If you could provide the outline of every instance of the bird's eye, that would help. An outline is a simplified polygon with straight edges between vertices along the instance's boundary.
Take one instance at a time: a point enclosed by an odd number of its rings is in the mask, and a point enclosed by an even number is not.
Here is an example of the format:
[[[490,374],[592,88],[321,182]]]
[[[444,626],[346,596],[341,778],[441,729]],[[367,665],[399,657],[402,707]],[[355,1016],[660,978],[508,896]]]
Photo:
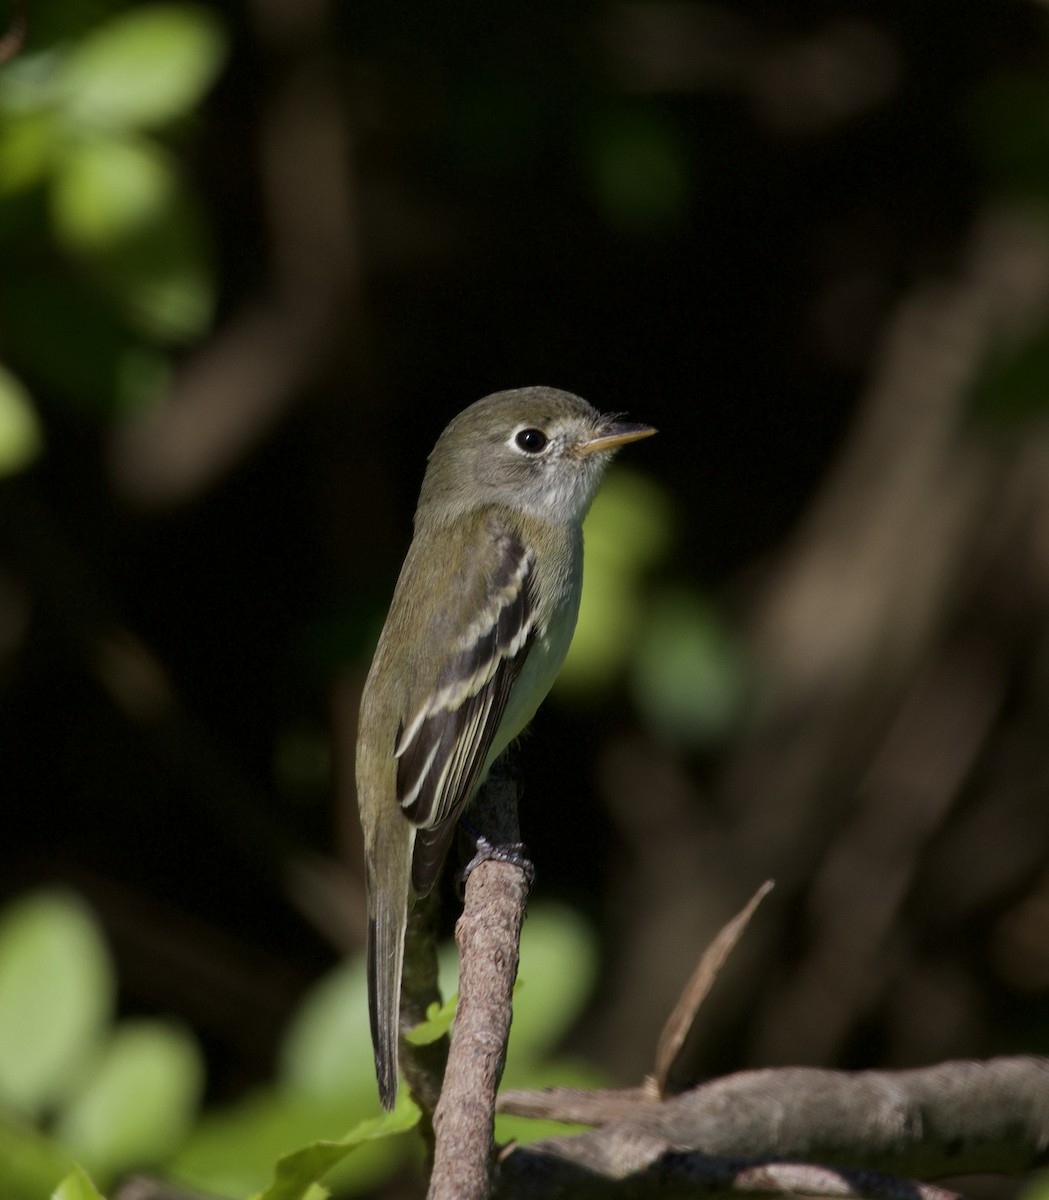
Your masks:
[[[533,428],[526,428],[517,433],[515,440],[518,447],[527,453],[534,454],[541,452],[548,442],[547,436],[541,430]]]

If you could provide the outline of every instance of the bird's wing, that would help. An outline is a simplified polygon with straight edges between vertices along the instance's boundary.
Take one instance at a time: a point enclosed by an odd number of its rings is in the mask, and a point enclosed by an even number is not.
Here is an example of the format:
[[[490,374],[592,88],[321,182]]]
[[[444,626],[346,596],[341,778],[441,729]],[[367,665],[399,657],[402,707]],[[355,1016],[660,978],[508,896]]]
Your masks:
[[[491,561],[470,564],[469,570],[482,576],[476,615],[455,642],[453,650],[424,702],[398,732],[395,752],[397,797],[408,819],[418,827],[413,865],[413,884],[420,895],[431,890],[456,823],[470,799],[489,754],[513,686],[535,637],[534,554],[514,533],[503,530],[494,535]],[[478,580],[462,580],[465,590],[472,591]]]

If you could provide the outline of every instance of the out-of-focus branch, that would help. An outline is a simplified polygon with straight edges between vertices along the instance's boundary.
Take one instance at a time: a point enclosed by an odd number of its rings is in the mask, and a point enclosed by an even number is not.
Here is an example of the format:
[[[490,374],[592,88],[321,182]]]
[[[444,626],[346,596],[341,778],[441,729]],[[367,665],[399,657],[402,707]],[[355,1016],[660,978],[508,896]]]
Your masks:
[[[776,33],[765,23],[749,18],[733,6],[689,0],[622,0],[606,9],[601,34],[612,75],[625,91],[644,93],[711,91],[740,95],[749,102],[759,122],[781,135],[821,136],[888,102],[900,88],[905,68],[901,48],[887,31],[872,21],[839,16],[802,35]]]
[[[24,45],[27,31],[27,21],[24,4],[17,2],[13,4],[7,28],[0,36],[0,65],[4,64],[20,53]]]
[[[627,1055],[653,1033],[652,994],[665,1003],[676,981],[668,977],[669,946],[709,940],[714,913],[736,898],[740,882],[775,877],[780,903],[732,964],[736,994],[715,996],[692,1048],[692,1074],[766,982],[791,901],[809,896],[805,942],[780,975],[781,986],[752,1021],[747,1055],[753,1063],[826,1062],[911,966],[911,940],[896,937],[901,915],[941,834],[1001,721],[1010,663],[994,651],[997,628],[1016,628],[1000,595],[1018,562],[1044,576],[1038,563],[1047,501],[1044,436],[1027,426],[1025,442],[975,429],[970,400],[992,357],[1022,345],[1049,321],[1049,232],[1040,214],[1002,206],[979,214],[954,273],[915,285],[890,320],[856,419],[833,468],[798,527],[748,589],[753,599],[744,634],[756,683],[753,718],[714,779],[708,805],[679,764],[652,742],[617,743],[605,756],[603,787],[624,842],[635,847],[634,873],[616,895],[625,931],[610,1001],[591,1044]],[[894,873],[890,887],[830,886],[853,876],[886,864]],[[988,866],[975,856],[961,883],[967,894],[986,883]],[[958,621],[975,610],[997,622],[988,637]],[[941,1043],[924,1053],[945,1059],[960,1052],[943,1023]],[[634,800],[643,786],[660,813]],[[1020,596],[1022,580],[1005,594]]]
[[[335,350],[352,345],[359,368],[365,355],[362,267],[357,232],[356,190],[348,168],[351,139],[337,65],[326,48],[331,16],[328,4],[275,6],[259,0],[256,17],[261,36],[276,39],[275,52],[287,51],[290,32],[294,33],[284,74],[261,118],[260,162],[272,268],[263,299],[247,301],[212,338],[184,363],[162,401],[115,430],[110,457],[113,484],[124,498],[141,507],[167,509],[183,505],[222,477],[265,437],[322,374]],[[273,9],[299,10],[292,31]]]
[[[1049,1139],[1049,1059],[1018,1057],[979,1062],[959,1061],[911,1071],[850,1073],[806,1068],[749,1071],[714,1080],[664,1102],[630,1092],[631,1111],[625,1115],[617,1093],[584,1093],[555,1089],[540,1093],[506,1092],[500,1099],[500,1111],[568,1121],[601,1121],[603,1109],[612,1119],[589,1133],[541,1140],[508,1156],[502,1166],[503,1196],[538,1195],[523,1185],[533,1173],[549,1176],[557,1160],[565,1165],[566,1177],[574,1178],[580,1167],[605,1179],[630,1180],[626,1196],[656,1195],[655,1182],[667,1169],[680,1170],[680,1156],[691,1156],[696,1171],[708,1170],[714,1187],[725,1162],[711,1164],[711,1159],[801,1160],[897,1173],[920,1179],[988,1172],[1016,1174],[1043,1163]]]

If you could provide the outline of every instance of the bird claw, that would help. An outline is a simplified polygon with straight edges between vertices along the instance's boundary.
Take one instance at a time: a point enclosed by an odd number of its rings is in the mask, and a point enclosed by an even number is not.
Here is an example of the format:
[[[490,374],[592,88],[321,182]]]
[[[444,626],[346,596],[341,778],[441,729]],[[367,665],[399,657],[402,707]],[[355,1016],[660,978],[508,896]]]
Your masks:
[[[471,860],[456,874],[456,881],[461,899],[464,893],[467,880],[475,868],[487,861],[503,862],[518,867],[525,876],[527,886],[531,888],[535,875],[535,868],[527,853],[527,849],[524,843],[518,842],[494,844],[482,835],[477,835],[475,841],[475,853]]]

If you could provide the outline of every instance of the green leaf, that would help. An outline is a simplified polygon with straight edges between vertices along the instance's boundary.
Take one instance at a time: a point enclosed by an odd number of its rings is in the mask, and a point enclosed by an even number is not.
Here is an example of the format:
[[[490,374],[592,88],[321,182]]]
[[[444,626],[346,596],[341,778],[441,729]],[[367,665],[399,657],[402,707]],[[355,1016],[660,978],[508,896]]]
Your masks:
[[[448,1033],[454,1021],[459,996],[455,994],[442,1004],[433,1003],[429,1006],[426,1019],[418,1024],[405,1035],[407,1041],[413,1045],[421,1046],[431,1044],[437,1041]]]
[[[0,366],[0,477],[14,474],[28,466],[39,456],[43,447],[43,432],[28,391],[13,375]]]
[[[135,6],[114,17],[75,44],[66,60],[63,77],[66,108],[72,120],[81,126],[119,130],[154,129],[188,113],[197,106],[218,75],[226,55],[226,39],[220,19],[206,8],[181,4],[154,4]]]
[[[629,469],[618,467],[611,472],[597,496],[584,525],[585,552],[583,592],[577,625],[569,653],[555,686],[560,695],[594,692],[609,686],[624,669],[634,649],[644,613],[641,585],[646,573],[665,557],[673,537],[673,515],[664,491],[656,484]]]
[[[66,1176],[52,1194],[51,1200],[105,1200],[82,1167],[76,1166],[71,1173]]]
[[[181,186],[172,159],[155,143],[142,137],[100,136],[78,140],[63,156],[51,192],[51,208],[57,236],[71,249],[99,254],[162,217],[173,203]]]
[[[0,75],[0,113],[5,117],[38,114],[54,107],[60,93],[58,78],[62,67],[63,51],[53,48],[37,53],[22,53],[5,63]]]
[[[693,593],[682,590],[666,592],[649,603],[635,658],[633,677],[634,700],[654,728],[671,741],[691,748],[706,745],[725,736],[739,719],[746,694],[746,673],[741,649],[715,607]]]
[[[30,188],[42,182],[50,170],[56,153],[55,121],[52,114],[47,112],[31,112],[3,118],[0,124],[0,195],[7,195]]]
[[[362,1094],[349,1103],[339,1098],[318,1098],[274,1088],[263,1089],[227,1109],[206,1114],[192,1132],[185,1146],[165,1166],[165,1172],[187,1185],[223,1195],[243,1196],[264,1188],[272,1179],[275,1159],[315,1140],[333,1139],[375,1113],[378,1105],[373,1076],[369,1067],[367,1098]],[[365,1190],[390,1174],[404,1157],[404,1146],[385,1139],[363,1144],[346,1167],[352,1177],[339,1185],[349,1194]]]
[[[0,920],[0,1098],[23,1111],[36,1114],[68,1091],[72,1078],[94,1047],[113,1007],[114,980],[107,949],[90,911],[69,892],[38,892],[9,907]]]
[[[282,1157],[277,1162],[272,1183],[251,1200],[310,1200],[311,1189],[352,1151],[365,1142],[396,1135],[414,1128],[420,1117],[419,1109],[409,1100],[402,1097],[393,1111],[362,1122],[343,1138],[338,1141],[317,1141]]]
[[[284,1037],[279,1060],[279,1080],[293,1091],[317,1097],[363,1098],[373,1105],[376,1096],[367,995],[366,965],[362,957],[353,957],[338,965],[314,986],[302,1002]],[[444,994],[454,993],[457,974],[457,954],[453,944],[440,947],[438,954],[440,986]]]
[[[108,290],[130,321],[148,336],[164,341],[183,341],[203,333],[211,321],[215,299],[215,278],[210,245],[196,203],[178,175],[171,160],[148,142],[131,138],[100,138],[83,142],[56,174],[51,196],[56,232],[63,244],[88,265],[98,282]]]
[[[71,1154],[56,1141],[47,1137],[26,1122],[20,1122],[9,1114],[0,1115],[0,1196],[29,1200],[48,1200],[57,1181],[65,1176],[74,1166]]]
[[[78,1157],[107,1178],[128,1168],[158,1163],[170,1155],[186,1137],[200,1102],[204,1075],[203,1058],[195,1040],[188,1032],[161,1020],[124,1021],[117,1027],[90,1080],[57,1120],[57,1133]]]

